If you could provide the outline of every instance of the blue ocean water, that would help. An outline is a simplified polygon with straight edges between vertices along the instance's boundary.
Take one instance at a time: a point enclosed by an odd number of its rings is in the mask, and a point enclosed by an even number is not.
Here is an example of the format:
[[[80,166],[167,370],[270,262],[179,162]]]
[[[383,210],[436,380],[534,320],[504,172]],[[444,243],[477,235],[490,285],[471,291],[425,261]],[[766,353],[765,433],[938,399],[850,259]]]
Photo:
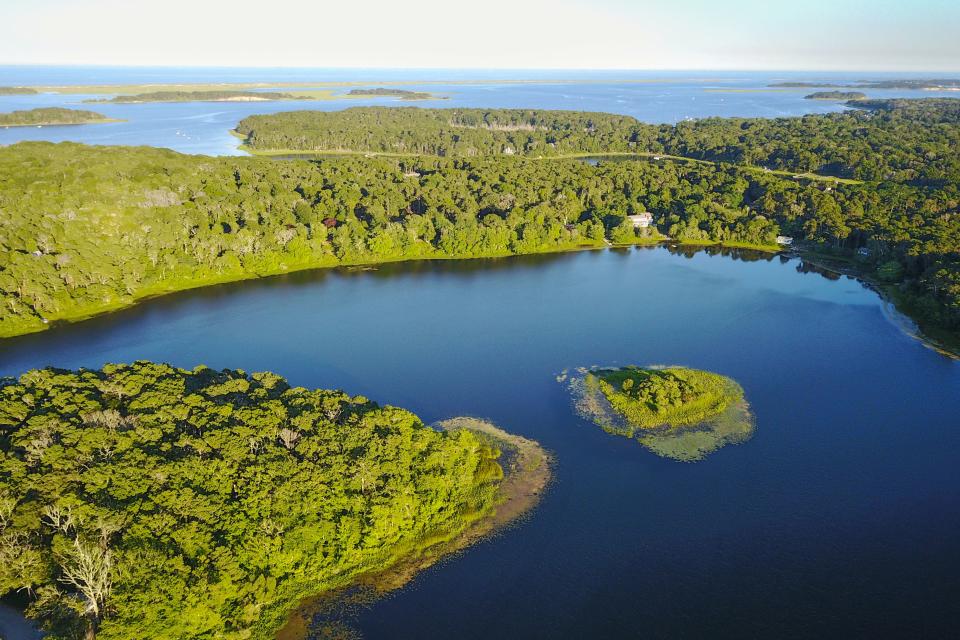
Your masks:
[[[84,104],[84,100],[105,98],[111,94],[92,95],[49,93],[26,96],[0,96],[0,112],[51,106],[94,110],[125,122],[80,126],[0,129],[0,144],[11,144],[23,140],[75,141],[95,144],[159,146],[187,153],[215,155],[238,154],[239,140],[228,133],[247,115],[306,109],[335,110],[361,105],[393,105],[433,107],[528,108],[598,111],[625,114],[650,123],[673,123],[686,119],[714,116],[779,117],[844,110],[843,104],[803,99],[814,89],[770,88],[769,83],[792,80],[838,83],[892,77],[888,74],[807,74],[796,72],[670,72],[446,70],[399,71],[395,70],[71,67],[0,67],[0,86],[162,83],[273,82],[296,83],[300,89],[318,88],[318,83],[359,82],[378,87],[377,82],[412,82],[402,88],[429,92],[447,99],[410,103],[391,98],[359,98],[287,102],[221,103]],[[876,98],[953,96],[957,93],[902,90],[869,90],[868,95]],[[339,87],[334,90],[341,94],[354,87]]]

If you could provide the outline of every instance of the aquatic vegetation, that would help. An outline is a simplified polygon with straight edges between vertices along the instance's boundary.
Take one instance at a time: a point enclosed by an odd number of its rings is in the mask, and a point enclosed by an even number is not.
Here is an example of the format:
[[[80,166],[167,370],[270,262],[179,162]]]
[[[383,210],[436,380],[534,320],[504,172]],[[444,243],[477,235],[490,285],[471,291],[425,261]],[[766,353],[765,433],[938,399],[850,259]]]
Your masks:
[[[753,435],[755,425],[742,389],[735,381],[714,373],[681,367],[629,367],[615,369],[581,369],[572,374],[564,372],[557,380],[567,384],[573,396],[574,408],[580,416],[596,424],[609,433],[634,439],[658,455],[682,461],[696,461],[724,446],[745,441]]]

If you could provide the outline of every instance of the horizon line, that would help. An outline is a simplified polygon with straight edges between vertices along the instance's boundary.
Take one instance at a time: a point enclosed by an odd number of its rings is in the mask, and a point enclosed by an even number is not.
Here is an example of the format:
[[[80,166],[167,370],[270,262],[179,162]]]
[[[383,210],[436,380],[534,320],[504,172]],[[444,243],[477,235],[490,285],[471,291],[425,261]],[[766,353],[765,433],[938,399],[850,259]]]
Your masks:
[[[451,67],[415,66],[332,66],[259,64],[255,65],[189,64],[123,64],[80,62],[10,62],[0,61],[0,67],[102,68],[129,69],[277,69],[363,71],[461,71],[518,72],[522,71],[539,72],[673,72],[772,72],[795,73],[906,73],[912,74],[923,73],[960,73],[960,68],[950,70],[872,68],[868,69],[756,67],[727,67],[705,68],[669,67],[498,67],[473,66]]]

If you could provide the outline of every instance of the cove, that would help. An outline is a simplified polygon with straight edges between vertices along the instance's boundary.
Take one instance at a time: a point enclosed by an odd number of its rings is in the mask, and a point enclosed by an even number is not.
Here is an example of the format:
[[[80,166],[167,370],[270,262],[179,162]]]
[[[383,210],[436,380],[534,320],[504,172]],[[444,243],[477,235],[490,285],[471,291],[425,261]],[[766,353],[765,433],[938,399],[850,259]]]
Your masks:
[[[0,376],[42,366],[79,367],[147,358],[177,365],[275,371],[299,386],[340,388],[413,410],[428,422],[465,414],[486,418],[510,432],[536,439],[554,454],[556,479],[528,520],[422,573],[404,589],[352,614],[350,622],[368,638],[417,637],[807,637],[946,636],[952,631],[960,573],[960,470],[960,365],[926,348],[890,322],[880,297],[851,278],[828,279],[806,270],[798,259],[705,251],[678,253],[661,247],[487,260],[390,264],[371,270],[314,271],[169,295],[117,313],[35,335],[0,341]],[[744,387],[758,426],[754,438],[689,465],[658,457],[577,417],[555,376],[567,367],[639,363],[685,365],[730,376]]]

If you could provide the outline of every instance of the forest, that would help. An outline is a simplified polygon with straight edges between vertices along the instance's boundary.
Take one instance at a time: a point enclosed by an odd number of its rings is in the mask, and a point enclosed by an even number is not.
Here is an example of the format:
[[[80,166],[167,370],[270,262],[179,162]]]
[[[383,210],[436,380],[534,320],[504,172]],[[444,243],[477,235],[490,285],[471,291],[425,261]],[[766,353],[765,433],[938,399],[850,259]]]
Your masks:
[[[336,391],[292,387],[277,374],[198,368],[187,370],[141,360],[129,365],[105,365],[101,370],[30,370],[18,379],[0,378],[0,595],[20,590],[31,595],[27,614],[43,623],[50,639],[98,638],[271,638],[300,598],[345,585],[364,571],[385,569],[404,557],[455,536],[496,507],[502,471],[495,446],[468,430],[435,431],[407,411]]]
[[[0,113],[0,127],[13,126],[29,126],[83,124],[114,121],[101,114],[92,111],[61,108],[57,107],[49,107],[26,110],[17,110],[7,113]]]
[[[863,100],[867,98],[866,94],[861,92],[847,91],[820,91],[806,95],[804,99],[817,100],[839,100],[844,101],[859,100]]]
[[[509,109],[425,109],[414,107],[356,107],[335,112],[303,111],[251,116],[241,120],[236,129],[251,150],[342,151],[431,155],[450,157],[513,156],[547,156],[574,153],[595,153],[630,150],[629,133],[638,121],[626,116],[597,113]]]
[[[410,259],[492,257],[602,246],[653,243],[666,235],[681,243],[772,247],[778,234],[791,235],[809,249],[847,257],[862,248],[870,255],[856,259],[861,274],[889,285],[903,307],[927,325],[950,331],[960,329],[960,228],[958,179],[939,187],[925,182],[835,183],[790,178],[728,165],[645,160],[590,163],[569,159],[394,157],[340,157],[311,161],[187,156],[160,149],[86,146],[70,143],[21,143],[0,149],[0,336],[41,330],[54,320],[76,319],[129,305],[139,298],[214,283],[312,268]],[[625,216],[648,210],[654,218],[651,229],[635,229]]]
[[[335,112],[299,111],[244,118],[236,129],[251,150],[329,151],[435,155],[447,157],[580,155],[630,152],[666,154],[710,161],[868,181],[919,182],[956,189],[960,172],[960,99],[896,100],[857,100],[850,103],[855,108],[839,113],[809,115],[797,118],[709,118],[670,125],[646,125],[630,117],[600,113],[556,111],[359,107]]]

